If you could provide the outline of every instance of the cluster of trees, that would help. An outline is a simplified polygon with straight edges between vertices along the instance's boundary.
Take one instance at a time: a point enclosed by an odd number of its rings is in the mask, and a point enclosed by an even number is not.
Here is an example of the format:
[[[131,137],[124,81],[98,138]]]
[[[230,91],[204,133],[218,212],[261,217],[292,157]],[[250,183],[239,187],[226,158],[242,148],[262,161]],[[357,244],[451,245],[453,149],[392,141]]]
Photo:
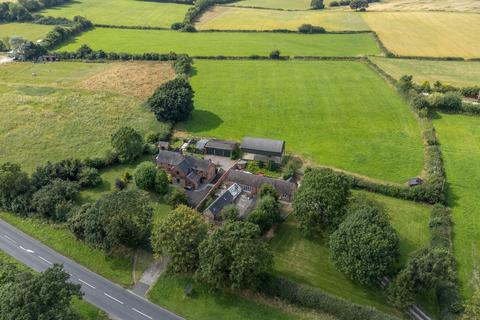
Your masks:
[[[32,12],[38,11],[49,7],[63,4],[68,2],[71,0],[19,0],[15,2],[0,2],[0,23],[11,22],[17,22],[30,21],[34,20],[34,15],[33,17]]]
[[[97,60],[101,59],[114,60],[126,61],[130,60],[147,61],[169,61],[176,60],[180,56],[173,52],[165,54],[154,53],[150,53],[134,54],[126,53],[106,52],[102,50],[93,50],[87,45],[83,44],[77,51],[67,52],[55,52],[56,56],[61,59],[76,59]]]
[[[313,34],[324,33],[326,32],[325,28],[318,26],[314,26],[310,24],[302,24],[298,29],[298,30],[300,33]]]
[[[170,259],[169,267],[173,272],[188,273],[195,273],[196,278],[214,288],[257,288],[272,267],[272,254],[268,246],[260,239],[261,232],[258,226],[249,222],[228,220],[209,234],[207,224],[196,211],[185,206],[179,206],[170,212],[166,218],[155,223],[152,233],[152,248],[157,255],[167,255]]]
[[[161,85],[148,100],[147,104],[154,113],[156,117],[159,121],[164,121],[173,123],[187,120],[194,108],[193,98],[194,96],[194,92],[186,77],[177,77],[177,78],[169,81]]]
[[[33,274],[29,272],[18,269],[15,265],[6,263],[0,260],[0,319],[23,319],[27,320],[48,319],[80,320],[80,316],[71,308],[71,302],[74,297],[81,298],[80,285],[74,284],[67,282],[69,275],[64,271],[60,265],[55,265],[44,272],[39,274]]]
[[[57,221],[65,221],[73,208],[74,200],[79,191],[80,187],[89,187],[94,186],[100,183],[101,179],[97,169],[90,167],[80,160],[74,159],[68,159],[55,163],[48,163],[42,166],[37,167],[31,176],[24,172],[18,164],[6,163],[0,166],[0,205],[2,209],[23,215],[36,215],[40,217]]]
[[[368,9],[369,3],[369,1],[367,0],[351,0],[349,6],[350,4],[350,8],[356,11],[365,11],[367,7]]]
[[[179,55],[177,59],[174,61],[173,66],[175,73],[179,76],[183,76],[181,75],[188,76],[192,72],[193,66],[193,59],[189,57],[189,56],[185,54],[186,55]]]
[[[252,223],[258,226],[262,234],[271,229],[273,225],[281,220],[280,204],[278,201],[278,194],[275,188],[268,184],[263,184],[260,189],[258,195],[258,200],[255,208],[250,214],[247,218],[247,221]],[[231,208],[230,211],[225,214],[227,216],[232,216]]]
[[[137,190],[122,190],[105,195],[94,203],[88,203],[74,210],[68,221],[69,228],[76,237],[84,241],[91,246],[103,249],[110,253],[121,247],[135,248],[148,246],[151,232],[153,210],[150,206],[148,197],[142,192]]]
[[[20,37],[15,37],[9,40],[9,47],[12,51],[11,56],[15,59],[21,61],[28,61],[35,60],[39,57],[47,53],[47,49],[40,44],[34,43],[32,41],[26,40]],[[4,43],[2,46],[4,50],[8,48]]]
[[[157,193],[163,195],[167,193],[169,189],[169,182],[167,174],[164,170],[157,167],[154,163],[150,161],[146,161],[139,164],[135,170],[134,175],[133,175],[136,186],[140,189],[148,191],[152,191]]]
[[[52,31],[48,32],[44,39],[42,40],[41,45],[45,48],[50,49],[80,33],[93,27],[92,22],[85,18],[80,16],[75,16],[71,22],[67,24],[58,25],[54,27]]]
[[[334,1],[330,2],[329,6],[332,7],[345,6],[349,6],[351,1],[352,0],[342,0],[340,1]]]
[[[325,8],[324,1],[322,0],[312,0],[310,6],[313,9],[323,9]]]
[[[329,169],[307,169],[302,184],[296,192],[293,204],[294,214],[298,221],[300,229],[308,236],[312,236],[316,233],[325,232],[330,233],[330,240],[331,258],[337,268],[356,282],[368,285],[377,285],[380,278],[393,272],[399,257],[399,238],[389,221],[384,208],[373,200],[361,197],[350,199],[350,182],[344,175],[336,173]]]

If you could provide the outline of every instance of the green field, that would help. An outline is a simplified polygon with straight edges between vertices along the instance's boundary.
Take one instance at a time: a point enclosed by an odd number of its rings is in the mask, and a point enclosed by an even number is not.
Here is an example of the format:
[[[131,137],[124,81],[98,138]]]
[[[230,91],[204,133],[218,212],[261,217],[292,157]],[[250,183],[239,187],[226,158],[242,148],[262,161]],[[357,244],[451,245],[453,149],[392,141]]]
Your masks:
[[[352,34],[340,35],[336,34],[314,35],[275,33],[230,33],[226,32],[208,33],[201,32],[195,33],[154,30],[133,30],[102,28],[97,28],[92,31],[84,33],[59,49],[59,51],[75,51],[83,44],[88,44],[91,48],[117,52],[138,53],[150,52],[167,53],[173,51],[179,53],[187,53],[193,56],[238,56],[261,55],[266,56],[273,50],[279,49],[282,55],[327,56],[353,56],[375,54],[380,52],[371,35],[367,34]]]
[[[242,8],[222,6],[216,6],[202,15],[199,21],[195,26],[200,30],[207,30],[211,29],[222,30],[265,30],[286,29],[296,31],[303,24],[310,24],[323,27],[329,31],[358,31],[371,30],[365,22],[360,14],[351,11],[321,10],[295,11],[289,11],[258,9]]]
[[[297,228],[295,218],[291,215],[279,228],[271,242],[274,253],[275,270],[279,274],[297,281],[316,287],[354,302],[374,306],[384,311],[397,314],[398,312],[386,304],[384,295],[377,289],[366,289],[351,282],[340,272],[336,270],[333,264],[329,259],[329,250],[325,239],[321,237],[314,239],[306,239]],[[429,240],[428,222],[429,216],[429,207],[406,201],[368,193],[362,192],[384,204],[391,218],[392,224],[400,235],[401,243],[402,264],[412,251],[428,244]]]
[[[480,164],[478,160],[480,156],[480,118],[456,115],[442,115],[434,123],[439,137],[444,158],[449,186],[449,195],[450,205],[453,209],[454,227],[454,251],[458,266],[458,270],[464,297],[470,297],[475,289],[480,287],[480,209],[478,201],[480,197]]]
[[[423,149],[419,127],[408,107],[392,89],[386,85],[382,79],[366,65],[358,62],[310,62],[290,61],[284,62],[262,61],[196,61],[196,74],[191,81],[196,93],[195,103],[196,107],[192,117],[186,124],[185,129],[195,135],[240,140],[244,135],[286,140],[287,151],[302,155],[318,164],[332,166],[376,178],[398,182],[404,182],[421,171],[423,164]]]
[[[196,282],[191,279],[186,277],[162,275],[156,284],[149,292],[149,299],[167,309],[179,315],[188,319],[203,320],[217,319],[222,320],[241,320],[245,319],[272,320],[314,319],[319,320],[334,320],[335,318],[331,316],[317,313],[313,316],[309,317],[299,312],[293,312],[292,308],[286,307],[289,311],[280,310],[278,307],[268,306],[263,304],[261,299],[253,296],[249,299],[240,297],[236,294],[218,291],[212,291],[206,286]],[[184,297],[184,288],[189,283],[193,283],[193,291],[190,297]]]
[[[74,84],[94,73],[107,67],[107,64],[88,64],[70,63],[48,64],[15,64],[0,65],[0,103],[1,114],[0,119],[0,162],[19,162],[27,170],[32,170],[35,166],[48,160],[57,161],[69,157],[84,158],[88,156],[102,155],[110,146],[110,135],[120,127],[128,124],[143,133],[163,129],[165,125],[157,121],[151,112],[142,106],[142,100],[132,97],[109,92],[74,89]],[[115,78],[111,77],[109,82],[116,82]],[[36,77],[32,77],[32,72],[38,73]]]
[[[432,84],[438,80],[444,83],[456,86],[469,86],[480,85],[480,62],[472,61],[432,61],[424,60],[402,59],[391,59],[379,57],[370,57],[371,60],[390,75],[397,79],[406,74],[413,75],[414,81],[420,84],[424,81],[428,81]]]
[[[190,6],[186,5],[151,1],[121,0],[78,0],[65,5],[48,9],[41,12],[44,15],[48,16],[73,18],[75,16],[80,15],[85,17],[96,24],[100,24],[120,26],[138,26],[169,27],[175,22],[183,21],[186,12]]]
[[[20,36],[28,40],[35,41],[43,38],[49,31],[53,29],[52,26],[35,24],[25,23],[10,23],[6,24],[0,24],[0,40],[10,37],[15,36]]]

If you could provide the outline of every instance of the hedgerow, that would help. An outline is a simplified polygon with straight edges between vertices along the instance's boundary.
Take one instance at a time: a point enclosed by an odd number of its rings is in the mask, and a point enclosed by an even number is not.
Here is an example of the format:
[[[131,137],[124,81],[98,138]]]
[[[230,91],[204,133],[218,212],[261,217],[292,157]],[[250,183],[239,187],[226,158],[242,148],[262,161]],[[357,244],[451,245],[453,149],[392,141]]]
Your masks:
[[[68,24],[57,25],[52,31],[48,32],[44,39],[42,40],[41,44],[44,48],[51,49],[63,42],[84,31],[89,29],[93,27],[93,25],[90,21],[83,17],[79,16],[75,16],[72,21]]]

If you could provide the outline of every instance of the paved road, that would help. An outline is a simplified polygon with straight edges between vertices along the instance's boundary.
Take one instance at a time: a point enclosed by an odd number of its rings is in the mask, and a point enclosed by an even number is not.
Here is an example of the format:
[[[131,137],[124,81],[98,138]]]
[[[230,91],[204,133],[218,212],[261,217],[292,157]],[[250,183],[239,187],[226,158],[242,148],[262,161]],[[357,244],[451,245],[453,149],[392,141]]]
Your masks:
[[[160,307],[96,274],[82,266],[63,256],[7,223],[0,219],[0,250],[4,251],[26,265],[37,271],[42,272],[54,263],[63,264],[64,270],[71,275],[71,282],[81,284],[84,294],[84,299],[94,305],[108,313],[113,319],[130,320],[181,320],[182,318]]]

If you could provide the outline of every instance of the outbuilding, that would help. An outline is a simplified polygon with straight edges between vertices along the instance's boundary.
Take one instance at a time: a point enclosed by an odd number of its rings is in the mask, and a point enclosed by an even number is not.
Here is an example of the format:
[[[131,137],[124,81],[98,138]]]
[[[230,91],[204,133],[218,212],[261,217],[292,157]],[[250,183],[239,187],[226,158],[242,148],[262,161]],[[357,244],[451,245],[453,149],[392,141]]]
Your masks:
[[[238,150],[238,146],[237,142],[232,141],[220,140],[209,140],[205,145],[205,150],[206,154],[210,155],[226,157],[232,157],[233,153],[237,150]]]
[[[241,150],[243,153],[243,159],[247,160],[260,161],[267,163],[272,160],[276,165],[281,165],[283,157],[285,150],[285,141],[280,140],[276,140],[261,138],[245,137],[242,142],[241,146]]]

